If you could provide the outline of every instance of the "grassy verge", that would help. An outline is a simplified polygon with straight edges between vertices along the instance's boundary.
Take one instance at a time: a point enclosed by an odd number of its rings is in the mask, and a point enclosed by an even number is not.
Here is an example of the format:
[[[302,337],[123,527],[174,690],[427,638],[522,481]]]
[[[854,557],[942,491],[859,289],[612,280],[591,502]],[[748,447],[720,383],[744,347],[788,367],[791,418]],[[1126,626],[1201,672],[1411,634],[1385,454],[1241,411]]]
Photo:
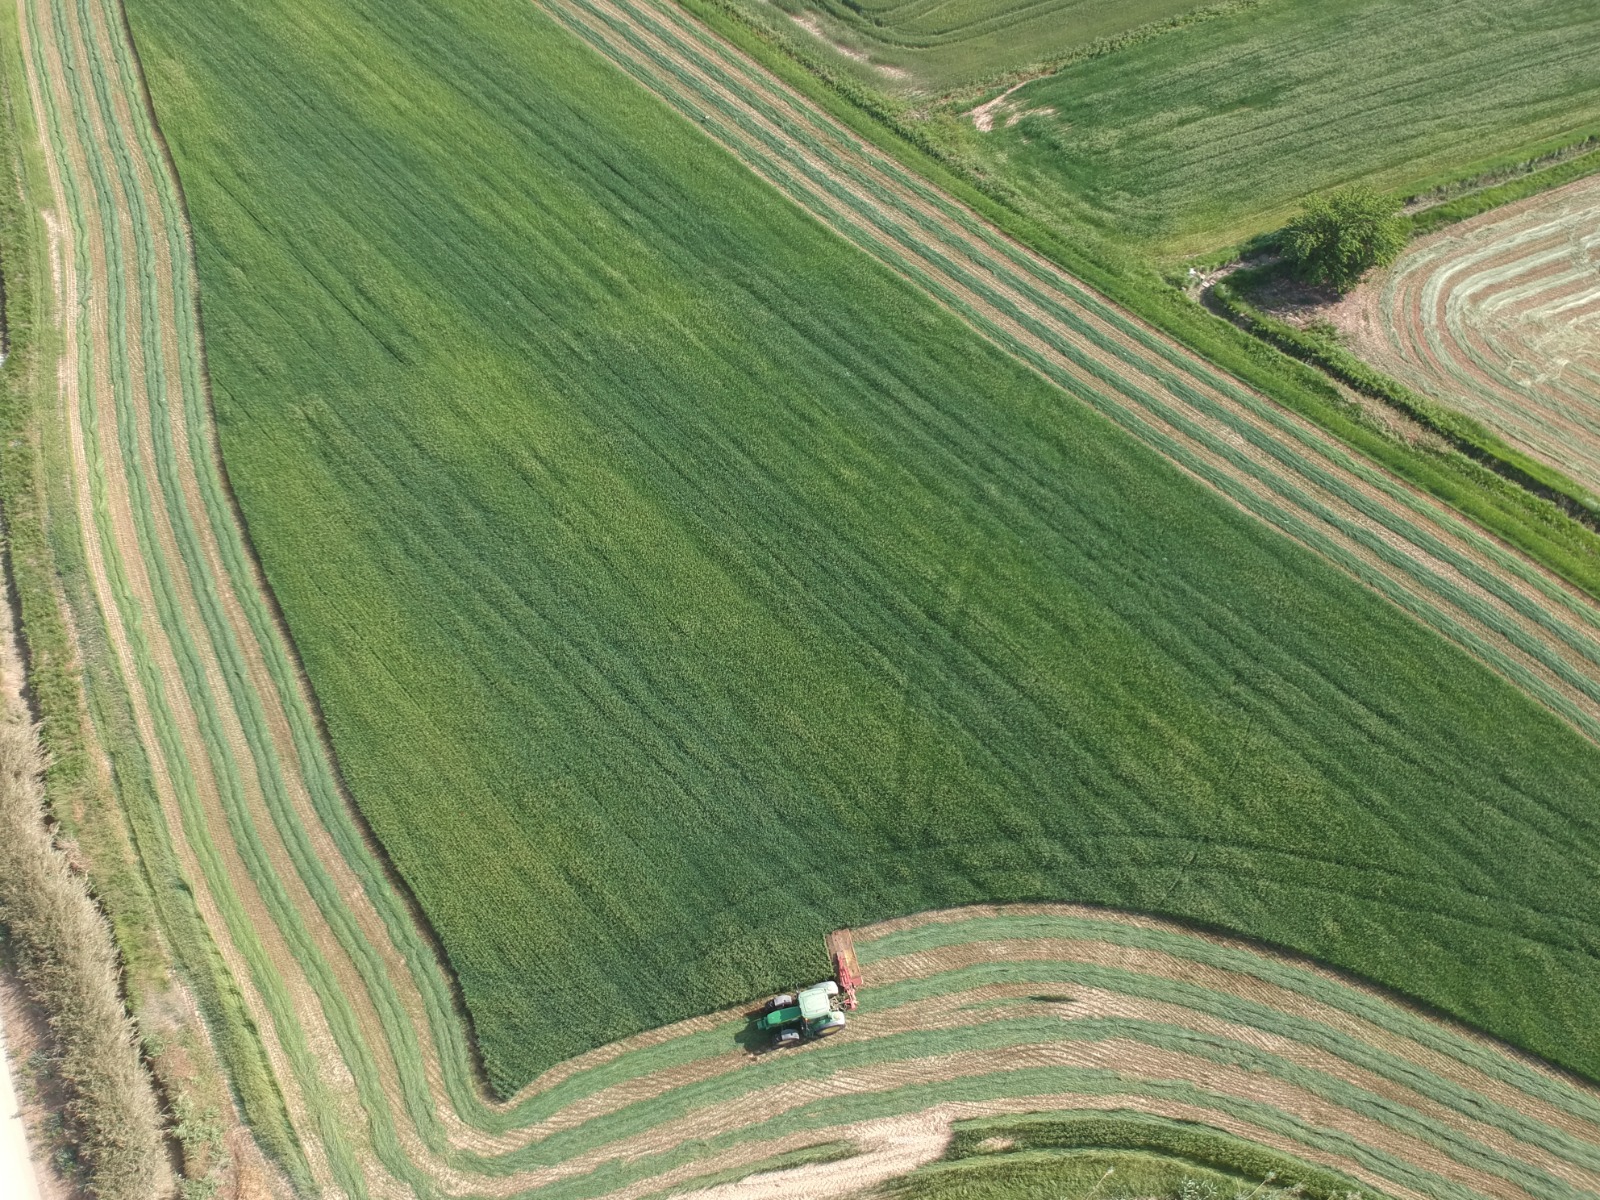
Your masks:
[[[1600,171],[1600,148],[1492,186],[1480,188],[1410,215],[1411,236],[1416,237],[1491,210],[1579,180]],[[1581,145],[1592,145],[1597,139],[1591,135]]]
[[[66,1112],[73,1157],[90,1192],[103,1200],[148,1200],[171,1193],[173,1182],[165,1151],[160,1110],[118,987],[119,964],[110,931],[82,880],[73,874],[48,833],[41,781],[42,763],[32,727],[20,724],[0,725],[0,876],[0,919],[5,923],[21,980],[49,1018],[53,1051],[53,1073],[68,1089]]]
[[[733,0],[680,0],[684,7],[863,138],[963,201],[1018,241],[1045,256],[1193,350],[1290,409],[1310,419],[1420,489],[1434,496],[1585,591],[1600,596],[1600,537],[1559,507],[1462,453],[1438,454],[1410,445],[1374,425],[1319,371],[1195,304],[1131,250],[1088,228],[1070,243],[1064,232],[1026,213],[1027,201],[1003,180],[978,174],[978,165],[949,154],[891,100],[832,70],[756,23]],[[1504,186],[1511,188],[1533,186],[1531,176]],[[1550,171],[1577,170],[1584,157]]]

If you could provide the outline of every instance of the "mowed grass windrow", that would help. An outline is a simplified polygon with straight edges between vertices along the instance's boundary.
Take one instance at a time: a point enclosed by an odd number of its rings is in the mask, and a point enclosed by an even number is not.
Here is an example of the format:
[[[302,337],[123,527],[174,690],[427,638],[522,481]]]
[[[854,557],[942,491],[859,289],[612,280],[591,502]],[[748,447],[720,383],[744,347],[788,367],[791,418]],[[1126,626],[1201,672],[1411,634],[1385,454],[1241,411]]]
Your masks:
[[[445,11],[417,0],[132,0],[129,16],[193,218],[207,346],[224,456],[255,543],[304,659],[350,788],[439,934],[460,981],[493,1084],[506,1091],[579,1049],[821,973],[821,932],[894,914],[984,899],[1071,898],[1181,914],[1299,948],[1410,992],[1581,1069],[1600,1070],[1598,937],[1588,888],[1600,850],[1596,748],[1442,640],[1156,457],[795,209],[547,17],[522,0],[465,0]]]

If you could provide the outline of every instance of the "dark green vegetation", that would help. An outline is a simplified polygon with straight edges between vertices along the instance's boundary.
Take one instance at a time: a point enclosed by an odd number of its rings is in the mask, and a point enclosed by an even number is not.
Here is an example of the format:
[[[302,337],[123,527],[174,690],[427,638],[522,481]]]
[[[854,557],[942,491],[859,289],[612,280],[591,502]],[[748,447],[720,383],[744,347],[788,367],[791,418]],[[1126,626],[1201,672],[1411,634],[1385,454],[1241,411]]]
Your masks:
[[[893,70],[864,72],[866,78],[897,89],[946,91],[1000,74],[1101,49],[1134,33],[1182,20],[1195,6],[1195,0],[1139,0],[1109,5],[1093,0],[817,0],[791,0],[780,6],[793,11],[829,42]],[[819,13],[827,19],[814,25]]]
[[[1014,111],[1039,114],[981,137],[968,128],[963,138],[988,168],[1040,202],[1161,252],[1220,247],[1283,223],[1301,197],[1355,180],[1402,195],[1473,171],[1475,165],[1545,142],[1577,138],[1600,121],[1600,62],[1592,52],[1600,37],[1600,9],[1586,0],[1277,0],[1081,63],[1020,89],[1008,101]]]
[[[1286,261],[1300,278],[1315,285],[1327,285],[1346,293],[1372,268],[1392,263],[1407,241],[1408,223],[1398,214],[1398,205],[1363,185],[1354,185],[1323,196],[1313,197],[1280,234],[1279,244]]]
[[[1108,1165],[1116,1174],[1101,1185],[1096,1195],[1182,1197],[1186,1200],[1231,1200],[1238,1193],[1255,1193],[1269,1200],[1287,1193],[1309,1200],[1344,1200],[1358,1190],[1375,1200],[1382,1197],[1347,1177],[1201,1125],[1131,1112],[1048,1114],[962,1123],[955,1128],[945,1159],[951,1164],[913,1175],[887,1191],[894,1196],[1027,1196],[1054,1171],[1058,1194],[1078,1195],[1101,1178]]]
[[[305,659],[351,787],[450,951],[497,1088],[588,1045],[821,971],[820,932],[871,917],[985,898],[1074,897],[1187,914],[1296,946],[1412,991],[1552,1056],[1600,1070],[1600,1044],[1583,1019],[1600,1001],[1587,883],[1597,856],[1596,751],[1524,698],[1306,553],[1227,508],[797,214],[521,0],[460,4],[135,0],[132,23],[192,209],[222,444],[252,532]]]

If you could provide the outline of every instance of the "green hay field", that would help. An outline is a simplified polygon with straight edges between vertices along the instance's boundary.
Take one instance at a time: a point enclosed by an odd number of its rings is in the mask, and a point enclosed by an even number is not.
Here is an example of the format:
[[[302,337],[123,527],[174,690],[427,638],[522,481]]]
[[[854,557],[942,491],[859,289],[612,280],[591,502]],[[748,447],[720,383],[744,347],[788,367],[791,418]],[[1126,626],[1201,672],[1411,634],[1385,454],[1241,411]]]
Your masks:
[[[133,0],[129,15],[194,220],[207,348],[223,448],[250,530],[304,658],[350,787],[436,928],[459,976],[493,1084],[506,1091],[579,1049],[820,972],[820,932],[892,914],[987,898],[1069,897],[1184,914],[1294,946],[1393,984],[1580,1069],[1600,1072],[1600,967],[1590,885],[1600,852],[1600,755],[1558,720],[1309,554],[1234,511],[793,209],[576,40],[521,0],[467,0],[446,13],[418,0]]]
[[[1008,113],[1051,111],[980,136],[968,124],[958,137],[993,171],[1046,205],[1163,251],[1210,248],[1276,226],[1305,195],[1361,178],[1384,190],[1418,189],[1531,147],[1592,132],[1600,119],[1600,8],[1584,0],[1275,0],[1078,64],[1024,87],[1010,98]]]

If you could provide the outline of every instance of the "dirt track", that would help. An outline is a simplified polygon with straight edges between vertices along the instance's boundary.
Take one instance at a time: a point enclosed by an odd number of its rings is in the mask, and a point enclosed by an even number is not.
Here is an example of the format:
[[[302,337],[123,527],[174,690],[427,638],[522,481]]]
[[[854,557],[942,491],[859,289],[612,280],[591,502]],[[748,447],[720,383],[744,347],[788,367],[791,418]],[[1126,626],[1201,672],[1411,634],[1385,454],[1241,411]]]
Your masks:
[[[1013,921],[1015,937],[973,936],[971,949],[878,954],[852,1035],[787,1056],[753,1058],[737,1047],[738,1017],[722,1013],[639,1036],[562,1064],[503,1105],[480,1095],[445,978],[339,793],[297,668],[266,604],[218,468],[200,362],[187,232],[112,0],[19,0],[33,104],[47,136],[66,348],[59,393],[71,444],[75,494],[97,612],[74,615],[104,623],[150,764],[161,817],[201,914],[257,1028],[303,1150],[310,1187],[324,1195],[407,1195],[427,1184],[451,1195],[511,1195],[559,1185],[568,1194],[637,1195],[819,1140],[819,1130],[875,1136],[839,1102],[851,1095],[882,1109],[873,1121],[939,1122],[986,1113],[1116,1105],[1191,1114],[1345,1170],[1398,1196],[1423,1195],[1392,1163],[1455,1182],[1466,1195],[1543,1196],[1538,1179],[1590,1180],[1597,1164],[1561,1140],[1589,1136],[1600,1101],[1556,1077],[1486,1075],[1473,1065],[1484,1044],[1441,1025],[1428,1045],[1371,1017],[1369,1003],[1403,1027],[1402,1008],[1353,988],[1296,1015],[1377,1051],[1393,1076],[1325,1049],[1294,1059],[1278,1035],[1241,1033],[1240,1000],[1281,1008],[1298,1004],[1289,985],[1120,944],[1118,938],[1160,936],[1211,954],[1213,944],[1159,923],[1070,908],[951,913],[945,923]],[[1159,391],[1176,371],[1193,372],[1193,385],[1126,416],[1146,437],[1183,450],[1185,466],[1248,505],[1278,505],[1316,485],[1317,527],[1373,579],[1444,606],[1427,581],[1446,577],[1500,614],[1515,639],[1474,618],[1474,635],[1587,713],[1591,615],[1531,567],[1217,378],[1035,262],[959,239],[923,263],[910,262],[904,214],[859,210],[849,179],[910,191],[906,211],[948,237],[967,238],[938,196],[849,146],[815,156],[784,141],[787,117],[752,117],[777,142],[766,169],[808,162],[810,194],[905,271],[991,320],[996,337],[1084,393],[1114,374]],[[1033,965],[1082,995],[1081,1017],[1118,1021],[1115,1037],[1082,1036],[1056,1010],[987,979],[897,1001],[897,990],[961,974],[1010,941],[1036,947]],[[1183,977],[1193,988],[1190,1007],[1081,983],[1075,972],[1112,966],[1133,978]],[[1210,1054],[1247,1042],[1276,1066],[1252,1074],[1165,1043],[1169,1033]],[[695,76],[727,105],[761,80],[705,59]],[[862,931],[862,945],[885,951],[923,935],[927,920]],[[1397,1134],[1369,1114],[1375,1104],[1414,1114],[1413,1132]],[[1481,1115],[1494,1099],[1525,1101],[1526,1125]],[[1284,458],[1318,455],[1316,469],[1285,483]],[[1334,1127],[1365,1149],[1353,1157],[1318,1141]],[[1039,919],[1083,924],[1075,935],[1030,932]]]

